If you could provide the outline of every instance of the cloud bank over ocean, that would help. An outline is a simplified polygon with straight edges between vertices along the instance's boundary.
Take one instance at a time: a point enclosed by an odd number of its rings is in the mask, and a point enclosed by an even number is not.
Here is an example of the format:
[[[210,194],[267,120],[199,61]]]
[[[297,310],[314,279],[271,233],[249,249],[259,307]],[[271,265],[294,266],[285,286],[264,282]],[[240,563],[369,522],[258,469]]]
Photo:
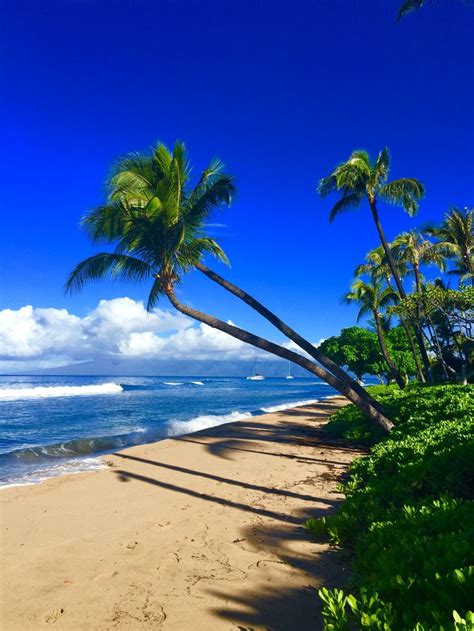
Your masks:
[[[157,309],[149,314],[142,303],[126,297],[109,300],[101,300],[97,306],[84,317],[78,317],[65,309],[49,308],[36,308],[30,305],[16,310],[5,309],[0,312],[0,371],[5,372],[35,369],[106,358],[183,359],[206,360],[247,359],[255,355],[254,349],[220,332],[198,323],[178,313]]]

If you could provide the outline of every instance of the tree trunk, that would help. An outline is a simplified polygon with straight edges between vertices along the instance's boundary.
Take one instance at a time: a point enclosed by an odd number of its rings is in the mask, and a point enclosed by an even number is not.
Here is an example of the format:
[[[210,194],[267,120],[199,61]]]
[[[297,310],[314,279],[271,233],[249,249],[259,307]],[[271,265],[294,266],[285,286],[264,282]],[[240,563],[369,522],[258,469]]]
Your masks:
[[[400,389],[404,388],[406,384],[403,378],[389,354],[386,346],[379,314],[377,310],[375,309],[373,310],[376,327],[377,335],[382,354],[384,358],[390,372],[392,376],[395,380]]]
[[[402,326],[405,332],[413,357],[415,364],[416,377],[422,384],[426,383],[426,379],[420,364],[418,354],[408,325],[403,316],[400,315],[399,318]],[[388,287],[391,287],[391,279],[388,273],[384,276]]]
[[[165,287],[165,292],[171,304],[180,312],[215,329],[219,330],[239,340],[299,365],[326,382],[357,406],[367,417],[371,421],[376,424],[386,432],[390,431],[394,425],[380,410],[372,406],[366,395],[362,396],[350,388],[347,383],[343,382],[331,373],[304,357],[296,353],[247,331],[192,308],[181,303],[177,298],[172,287]]]
[[[407,297],[402,283],[396,267],[390,247],[385,237],[376,206],[375,200],[369,200],[371,210],[382,245],[385,252],[390,269],[401,298],[404,299]],[[432,379],[428,355],[425,347],[418,323],[412,322],[417,342],[419,347],[427,382],[432,384]]]
[[[367,398],[373,406],[381,410],[380,404],[367,393],[356,380],[355,380],[335,362],[323,353],[284,322],[281,319],[248,293],[200,263],[197,263],[195,267],[211,280],[215,282],[235,296],[247,304],[261,315],[272,324],[288,338],[295,342],[298,346],[306,352],[328,370],[332,372],[336,377],[345,383],[353,390],[361,396]]]
[[[416,373],[417,377],[421,383],[426,383],[425,375],[422,370],[420,365],[417,351],[408,325],[404,318],[400,315],[400,320],[401,324],[404,329],[414,360],[416,369]]]

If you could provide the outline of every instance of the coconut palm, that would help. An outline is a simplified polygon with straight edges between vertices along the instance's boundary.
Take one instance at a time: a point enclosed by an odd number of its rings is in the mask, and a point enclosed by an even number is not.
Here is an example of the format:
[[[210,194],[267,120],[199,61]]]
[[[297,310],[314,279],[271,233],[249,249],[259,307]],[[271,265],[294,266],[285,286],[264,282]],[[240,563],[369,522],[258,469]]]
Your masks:
[[[424,186],[420,181],[414,178],[404,178],[388,181],[390,166],[389,149],[385,147],[378,155],[373,163],[365,150],[355,150],[346,162],[340,164],[328,176],[321,179],[318,185],[318,193],[323,198],[334,192],[339,194],[340,198],[333,206],[330,212],[330,221],[343,212],[358,208],[364,200],[368,202],[391,273],[401,298],[406,298],[406,294],[389,245],[385,237],[378,211],[378,203],[379,199],[391,204],[401,206],[410,216],[414,216],[418,210],[418,203],[424,193]],[[414,321],[413,325],[422,358],[427,379],[431,381],[429,361],[419,326]]]
[[[66,287],[70,291],[78,291],[87,282],[110,276],[128,281],[150,280],[152,284],[147,303],[147,309],[153,309],[161,297],[166,297],[177,310],[186,315],[252,345],[302,366],[331,385],[357,405],[372,419],[389,431],[392,425],[383,415],[378,404],[371,399],[363,389],[356,390],[351,387],[349,376],[344,380],[303,356],[230,324],[181,303],[175,294],[175,287],[190,270],[196,268],[208,275],[209,270],[203,266],[202,259],[207,254],[227,263],[226,255],[216,241],[206,234],[206,222],[211,212],[224,203],[229,203],[235,191],[234,178],[225,172],[221,162],[215,159],[202,174],[194,188],[190,183],[190,169],[184,144],[177,142],[172,152],[160,143],[149,156],[133,154],[119,161],[113,170],[108,182],[109,194],[107,202],[89,212],[83,219],[83,225],[94,242],[104,241],[115,246],[114,251],[99,253],[79,263],[69,276]]]
[[[388,351],[385,340],[384,333],[384,317],[382,313],[383,308],[396,303],[399,298],[398,294],[390,287],[383,288],[380,280],[374,280],[370,283],[366,283],[360,279],[356,279],[352,284],[350,292],[346,293],[343,299],[346,304],[358,303],[360,307],[357,317],[357,323],[363,317],[371,314],[373,317],[376,331],[381,351],[387,365],[390,373],[400,388],[404,388],[406,383],[396,366]]]
[[[382,246],[378,246],[367,253],[365,259],[365,263],[358,265],[354,272],[354,277],[368,276],[371,281],[385,281],[387,287],[391,287],[391,271],[388,265],[385,252]],[[425,378],[420,363],[418,353],[408,324],[404,317],[399,316],[401,324],[404,330],[415,363],[417,379],[424,384]],[[399,275],[403,278],[410,275],[412,273],[405,261],[397,259],[396,264]]]
[[[223,278],[205,266],[200,260],[196,259],[193,264],[196,269],[237,297],[245,302],[269,321],[285,335],[291,339],[299,346],[362,397],[368,397],[367,393],[363,390],[357,382],[333,361],[295,331],[248,293]],[[125,193],[127,200],[134,203],[143,192],[143,166],[147,161],[147,156],[134,156],[135,162],[131,164],[128,157],[123,165],[117,164],[115,170],[115,180],[111,184],[111,198],[119,194],[123,197]],[[205,182],[210,183],[211,175],[215,180],[213,187],[217,185],[225,187],[229,184],[219,179],[219,165],[211,167],[209,174],[205,174]],[[187,182],[188,174],[184,173],[181,179]],[[122,180],[126,185],[126,193],[123,192]],[[371,404],[377,407],[377,402],[371,398]],[[166,149],[161,146],[160,150],[166,154]],[[140,159],[137,169],[136,158]],[[120,186],[115,193],[114,187]]]
[[[382,246],[378,246],[367,253],[365,257],[365,262],[357,266],[354,272],[354,276],[359,276],[366,275],[372,278],[386,281],[387,286],[391,284],[391,271],[384,250]],[[405,261],[397,259],[395,262],[400,279],[408,276],[412,273]]]
[[[459,276],[460,283],[464,283],[470,281],[474,286],[474,209],[467,209],[461,210],[456,207],[452,207],[445,216],[443,223],[438,227],[431,226],[426,229],[427,234],[434,236],[437,240],[436,246],[446,257],[452,259],[456,266],[456,268],[447,273]]]
[[[391,248],[398,265],[410,266],[414,274],[416,292],[420,291],[422,282],[421,265],[426,265],[433,264],[438,266],[442,272],[445,268],[445,260],[441,246],[426,239],[416,228],[397,236],[391,243]]]

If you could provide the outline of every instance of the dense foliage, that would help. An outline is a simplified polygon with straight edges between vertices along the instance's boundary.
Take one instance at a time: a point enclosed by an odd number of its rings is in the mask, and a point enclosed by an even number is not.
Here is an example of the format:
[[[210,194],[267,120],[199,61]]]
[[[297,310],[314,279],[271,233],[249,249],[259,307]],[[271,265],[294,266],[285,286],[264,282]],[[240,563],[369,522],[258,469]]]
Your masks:
[[[338,589],[320,591],[324,604],[323,614],[326,630],[361,628],[383,630],[436,631],[474,628],[474,581],[474,386],[450,385],[426,387],[412,385],[405,389],[378,386],[371,389],[397,424],[388,438],[378,438],[357,410],[352,405],[334,414],[327,431],[352,439],[356,438],[376,442],[368,455],[353,461],[349,478],[343,487],[346,498],[336,516],[306,522],[308,529],[318,536],[325,534],[332,543],[353,549],[353,574],[350,594]]]
[[[400,234],[391,242],[367,252],[364,262],[356,267],[354,280],[350,290],[343,299],[346,304],[356,304],[359,308],[357,322],[364,316],[372,314],[372,325],[376,333],[385,369],[375,370],[377,362],[363,350],[360,354],[354,353],[349,357],[351,364],[345,363],[357,374],[383,374],[403,388],[409,376],[415,376],[421,383],[437,383],[442,382],[465,383],[474,381],[474,340],[473,336],[474,314],[474,210],[453,207],[446,213],[442,224],[427,227],[422,231],[415,229]],[[458,289],[447,286],[442,278],[426,283],[423,273],[426,266],[435,266],[449,277],[457,277]],[[398,320],[399,333],[395,334],[397,353],[391,343],[391,322],[394,317]],[[344,358],[339,347],[332,340],[328,354],[337,353],[343,364]]]
[[[354,326],[342,329],[339,335],[328,338],[321,343],[320,350],[341,365],[346,366],[361,382],[366,374],[377,376],[381,380],[390,381],[391,377],[390,371],[380,349],[376,333],[363,327]],[[400,373],[407,378],[415,375],[415,364],[403,327],[397,326],[385,331],[385,345],[396,363]]]
[[[339,335],[330,337],[322,342],[319,348],[326,354],[339,364],[346,366],[354,373],[359,381],[362,381],[364,374],[378,374],[383,363],[383,359],[379,347],[376,334],[364,328],[355,326],[342,329]]]
[[[474,372],[474,287],[470,286],[462,287],[458,290],[447,289],[439,284],[425,284],[419,291],[409,295],[396,306],[390,308],[394,313],[411,318],[418,317],[422,326],[429,349],[436,359],[437,371],[440,378],[464,381],[472,379]]]

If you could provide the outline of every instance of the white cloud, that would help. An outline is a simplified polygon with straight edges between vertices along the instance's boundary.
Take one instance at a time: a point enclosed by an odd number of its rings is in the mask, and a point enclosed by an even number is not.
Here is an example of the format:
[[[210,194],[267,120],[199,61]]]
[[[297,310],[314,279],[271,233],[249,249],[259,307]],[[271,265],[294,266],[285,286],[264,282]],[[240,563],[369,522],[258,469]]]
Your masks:
[[[291,351],[293,351],[299,354],[304,356],[309,359],[311,359],[311,356],[305,351],[300,348],[296,343],[291,340],[290,341],[282,343],[281,345]],[[321,338],[318,342],[312,342],[313,346],[317,348],[321,345],[325,338]]]
[[[82,318],[70,313],[66,309],[23,307],[17,310],[6,309],[0,312],[0,370],[4,371],[52,366],[107,357],[136,357],[163,359],[238,359],[253,357],[256,350],[221,332],[194,321],[178,313],[158,309],[149,314],[141,303],[125,297],[112,300],[102,300],[95,309]]]

